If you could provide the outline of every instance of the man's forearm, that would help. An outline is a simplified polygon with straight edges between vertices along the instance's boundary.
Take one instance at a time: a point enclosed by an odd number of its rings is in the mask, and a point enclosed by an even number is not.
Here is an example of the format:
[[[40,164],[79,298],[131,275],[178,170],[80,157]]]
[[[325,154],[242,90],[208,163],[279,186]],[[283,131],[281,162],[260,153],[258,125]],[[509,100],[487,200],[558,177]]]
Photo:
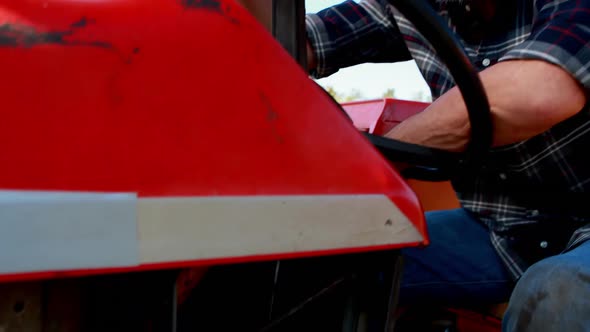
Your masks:
[[[574,115],[582,109],[586,101],[584,90],[570,74],[556,66],[539,60],[519,60],[499,63],[479,74],[487,93],[491,107],[494,129],[493,146],[500,146],[524,140],[546,131],[556,124]],[[470,139],[470,128],[466,108],[461,95],[457,88],[453,88],[424,111],[403,122],[385,136],[408,142],[453,151],[463,151]]]

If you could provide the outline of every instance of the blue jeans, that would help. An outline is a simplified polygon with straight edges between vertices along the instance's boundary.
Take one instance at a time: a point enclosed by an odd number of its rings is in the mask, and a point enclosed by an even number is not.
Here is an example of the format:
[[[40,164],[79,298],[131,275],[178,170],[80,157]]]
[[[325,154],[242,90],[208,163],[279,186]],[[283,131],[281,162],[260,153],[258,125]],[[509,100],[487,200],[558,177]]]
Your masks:
[[[590,241],[587,241],[576,248],[566,253],[545,259],[531,266],[520,279],[513,292],[503,322],[503,331],[521,331],[525,332],[538,331],[554,331],[567,332],[590,331]]]
[[[590,242],[583,244],[570,252],[545,259],[532,266],[523,276],[514,289],[514,284],[490,242],[488,230],[464,209],[430,212],[426,216],[431,245],[425,248],[412,248],[403,250],[405,263],[400,296],[400,306],[423,305],[437,305],[471,307],[510,301],[503,323],[503,331],[590,331]]]

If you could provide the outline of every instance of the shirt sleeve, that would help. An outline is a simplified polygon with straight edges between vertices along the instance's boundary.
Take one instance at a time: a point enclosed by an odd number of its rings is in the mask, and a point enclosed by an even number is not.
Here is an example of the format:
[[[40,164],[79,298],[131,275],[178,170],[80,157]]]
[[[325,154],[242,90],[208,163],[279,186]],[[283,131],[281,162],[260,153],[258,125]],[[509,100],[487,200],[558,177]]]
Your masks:
[[[590,91],[590,0],[536,0],[535,5],[538,10],[530,36],[522,43],[505,54],[499,61],[518,59],[536,59],[543,60],[561,67],[574,76],[584,87],[586,91]]]
[[[392,62],[412,59],[393,17],[386,8],[385,1],[377,0],[363,0],[359,3],[349,0],[306,17],[306,23],[308,39],[314,51],[317,62],[317,68],[310,73],[317,78],[324,77],[332,74],[343,68],[361,63],[372,62]]]

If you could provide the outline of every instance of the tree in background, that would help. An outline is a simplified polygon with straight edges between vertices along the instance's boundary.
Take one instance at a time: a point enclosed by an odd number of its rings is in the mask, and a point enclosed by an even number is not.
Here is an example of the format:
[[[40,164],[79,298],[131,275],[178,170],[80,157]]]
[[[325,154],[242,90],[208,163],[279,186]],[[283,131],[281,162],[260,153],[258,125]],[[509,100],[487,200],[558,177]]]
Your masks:
[[[422,91],[419,91],[413,94],[412,100],[424,102],[432,102],[432,98],[431,95],[428,95]]]
[[[395,90],[391,88],[385,91],[382,96],[384,98],[395,98]]]
[[[323,88],[337,101],[340,102],[342,101],[342,97],[340,93],[339,93],[331,86],[327,86]]]
[[[338,103],[343,103],[361,100],[367,100],[367,99],[360,90],[356,89],[351,90],[347,93],[342,93],[337,91],[331,86],[325,86],[324,88]],[[424,102],[432,102],[431,96],[423,91],[416,91],[409,100]],[[396,98],[395,89],[389,88],[381,94],[381,98]]]
[[[365,98],[361,91],[356,89],[353,90],[348,93],[341,93],[337,91],[332,87],[330,86],[323,87],[334,99],[340,103],[361,100],[365,99]]]
[[[351,92],[344,96],[344,102],[349,102],[361,100],[366,99],[363,95],[360,90],[355,89],[351,91],[349,91]]]

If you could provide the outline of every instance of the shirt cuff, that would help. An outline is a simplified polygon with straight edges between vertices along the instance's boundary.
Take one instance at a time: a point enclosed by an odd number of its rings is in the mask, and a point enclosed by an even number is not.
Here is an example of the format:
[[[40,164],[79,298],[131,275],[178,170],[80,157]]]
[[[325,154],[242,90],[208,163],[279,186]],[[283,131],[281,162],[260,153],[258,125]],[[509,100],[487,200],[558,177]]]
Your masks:
[[[568,72],[584,87],[586,91],[590,91],[590,68],[587,61],[584,63],[581,59],[590,59],[590,49],[585,48],[574,56],[558,45],[536,40],[529,40],[520,44],[501,57],[498,61],[517,60],[529,59],[532,60],[542,60],[551,63],[560,67]]]
[[[335,67],[330,67],[327,61],[327,54],[330,50],[331,41],[324,23],[320,17],[316,14],[308,14],[306,17],[306,25],[307,37],[315,56],[316,64],[316,68],[312,68],[310,71],[310,75],[316,79],[328,76],[338,71],[340,69]]]

